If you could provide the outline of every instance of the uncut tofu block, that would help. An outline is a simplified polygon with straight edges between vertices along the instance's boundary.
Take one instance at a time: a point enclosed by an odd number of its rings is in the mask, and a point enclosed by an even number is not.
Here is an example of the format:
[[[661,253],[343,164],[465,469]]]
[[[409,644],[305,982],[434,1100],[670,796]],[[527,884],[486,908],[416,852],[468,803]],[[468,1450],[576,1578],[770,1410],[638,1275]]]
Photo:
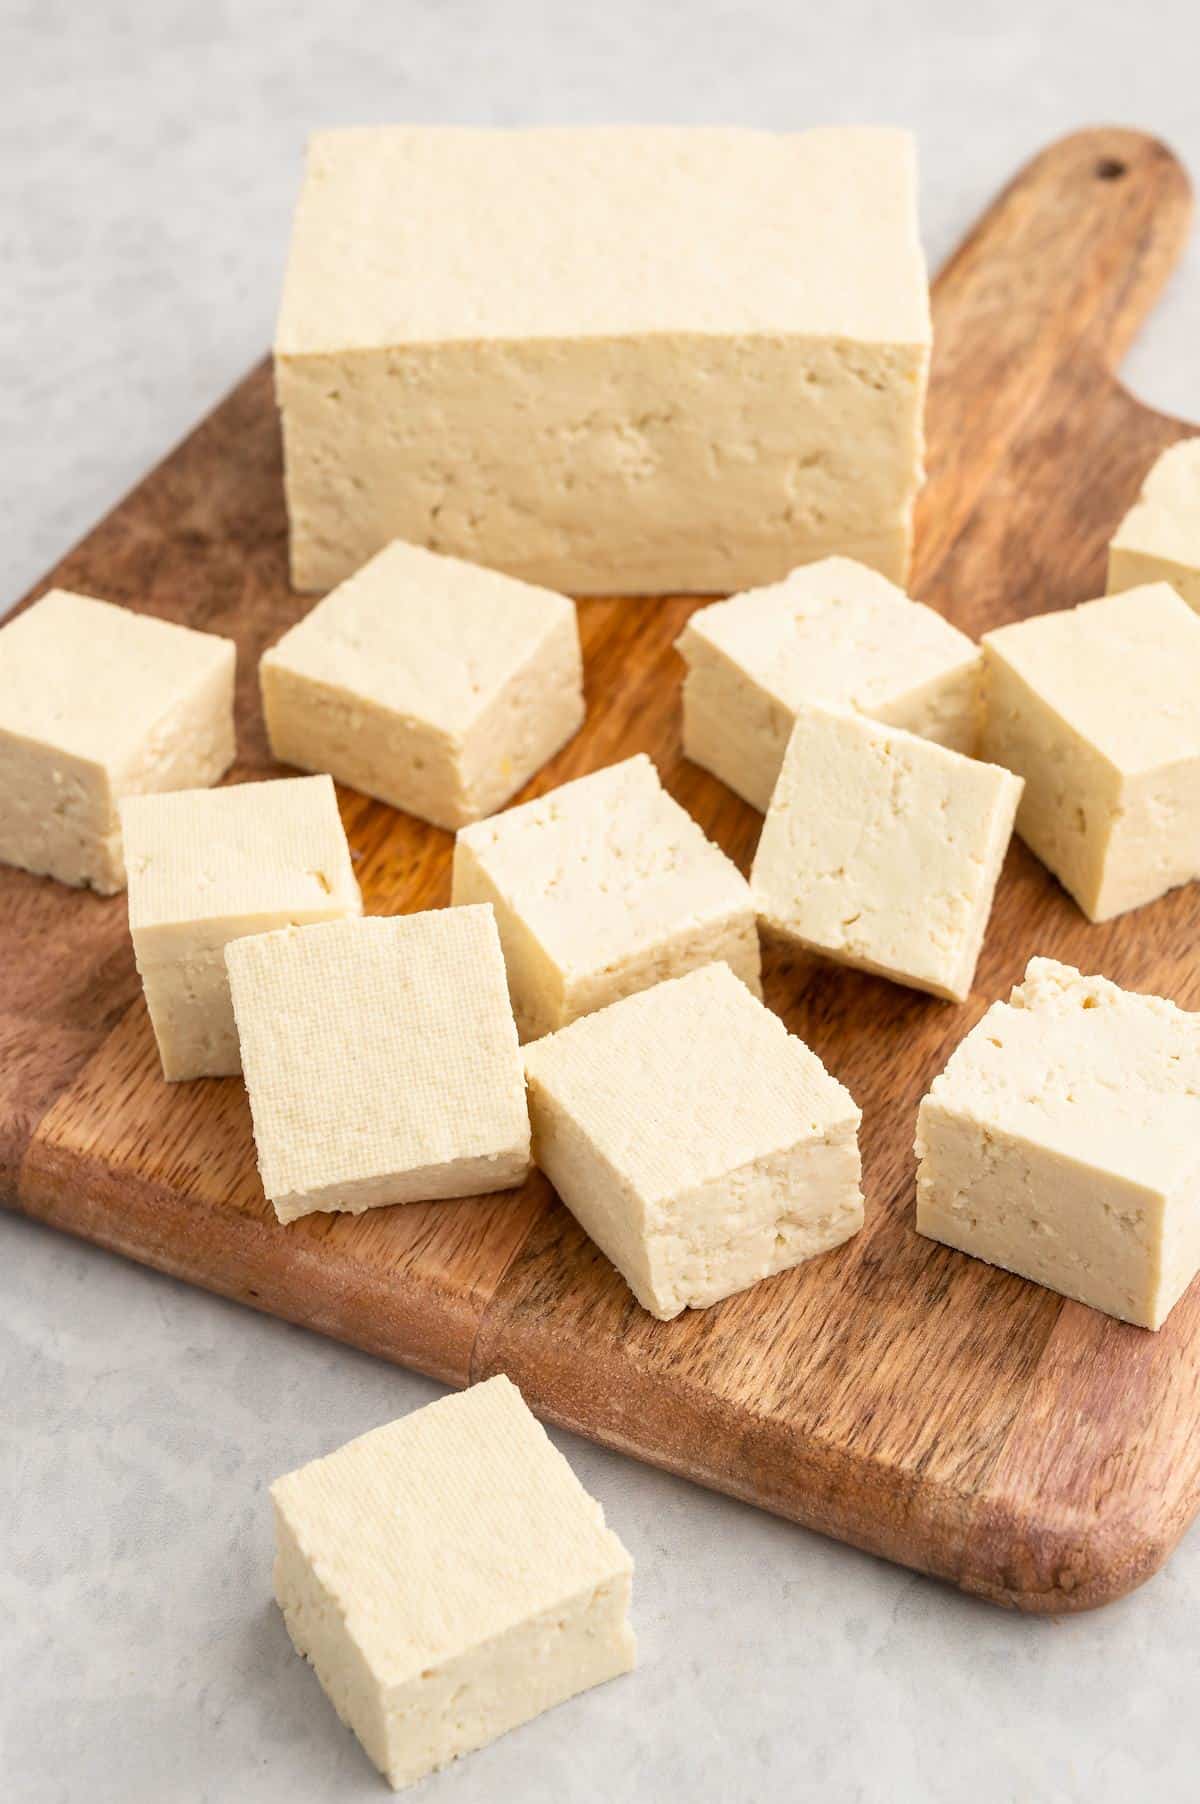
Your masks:
[[[720,593],[779,578],[795,564],[840,550],[904,581],[923,455],[922,425],[931,336],[926,273],[918,236],[914,142],[898,130],[832,128],[788,135],[748,130],[634,127],[502,131],[393,127],[321,132],[310,143],[275,339],[276,391],[282,415],[293,585],[302,590],[329,590],[395,537],[447,552],[570,594]]]
[[[751,884],[760,919],[771,929],[827,957],[955,1001],[968,996],[1022,789],[1021,781],[1005,769],[973,760],[919,737],[846,711],[801,705],[752,868]]]
[[[683,694],[684,754],[718,776],[755,808],[767,810],[799,705],[805,701],[850,708],[968,754],[975,752],[980,727],[982,655],[974,643],[933,610],[910,599],[884,576],[839,556],[793,571],[783,582],[709,605],[693,614],[676,645],[687,665]]]
[[[325,776],[244,784],[212,791],[190,791],[126,801],[121,809],[129,873],[129,916],[132,941],[165,1077],[169,1080],[238,1074],[241,1063],[224,957],[225,946],[237,936],[361,913],[361,899],[331,779]]]
[[[235,759],[233,700],[236,651],[232,641],[66,591],[54,590],[0,629],[0,861],[110,895],[126,885],[118,806],[127,795],[213,785]]]
[[[499,1375],[373,1431],[276,1482],[272,1488],[276,1533],[275,1594],[294,1645],[309,1661],[332,1704],[394,1789],[405,1786],[586,1689],[633,1668],[637,1649],[629,1620],[633,1560],[509,1380]]]
[[[458,560],[398,542],[391,544],[317,606],[262,658],[259,673],[272,752],[283,762],[332,774],[337,780],[447,829],[475,821],[499,808],[577,731],[584,717],[581,655],[575,606],[569,599]]]
[[[918,1161],[917,1228],[922,1233],[1132,1323],[1158,1329],[1200,1265],[1200,1017],[1159,998],[1126,992],[1110,981],[1037,957],[1007,1003],[995,1003],[960,1045],[920,1106],[916,1142]]]
[[[287,929],[232,942],[226,956],[263,1188],[282,1223],[317,1210],[357,1213],[375,1206],[480,1194],[518,1185],[528,1173],[530,1132],[517,1039],[494,918],[489,908],[476,907]]]
[[[537,1163],[589,1235],[618,1268],[643,1307],[661,1320],[704,1307],[844,1242],[863,1225],[857,1105],[814,1055],[720,963],[638,993],[539,1041],[524,1052]]]
[[[1193,610],[1200,611],[1200,436],[1179,442],[1163,452],[1150,470],[1137,503],[1125,517],[1109,546],[1107,590],[1111,594],[1161,581],[1168,582]]]
[[[987,706],[983,754],[1026,779],[1016,830],[1094,921],[1102,921],[1151,901],[1200,872],[1200,620],[1169,586],[1155,584],[998,629],[985,636]]]
[[[544,796],[457,834],[451,895],[454,903],[490,902],[495,909],[520,1038],[528,1041],[633,992],[713,961],[724,960],[756,994],[760,991],[760,948],[749,886],[733,864],[662,787],[651,759],[642,754],[554,789]]]

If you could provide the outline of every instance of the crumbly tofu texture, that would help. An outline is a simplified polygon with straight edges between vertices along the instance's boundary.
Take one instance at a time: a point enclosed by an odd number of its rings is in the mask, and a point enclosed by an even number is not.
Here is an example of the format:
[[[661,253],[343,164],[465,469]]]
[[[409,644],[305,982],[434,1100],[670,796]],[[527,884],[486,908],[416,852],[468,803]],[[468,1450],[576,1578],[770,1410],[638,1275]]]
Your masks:
[[[749,885],[730,861],[662,787],[651,759],[642,754],[552,790],[544,796],[458,833],[451,890],[454,903],[491,902],[496,913],[520,1039],[534,1039],[619,998],[708,963],[723,959],[757,995],[761,987],[758,937]]]
[[[1143,905],[1200,873],[1200,620],[1168,585],[1159,583],[1004,627],[985,636],[987,705],[983,755],[1025,777],[1025,786],[1016,830],[1095,922]]]
[[[1200,1267],[1200,1019],[1161,998],[1126,992],[1108,980],[1036,957],[1007,1003],[996,1003],[960,1045],[920,1106],[917,1130],[917,1228],[922,1233],[1132,1323],[1157,1330]]]
[[[397,536],[571,594],[723,593],[779,578],[795,564],[840,550],[903,581],[923,460],[923,416],[931,337],[926,272],[917,229],[915,145],[906,132],[839,127],[800,133],[626,126],[508,131],[397,127],[321,132],[310,143],[275,340],[276,389],[282,413],[293,585],[328,590]]]
[[[126,886],[118,803],[128,795],[213,785],[235,759],[233,700],[236,653],[234,642],[67,591],[54,590],[0,629],[0,861],[110,895]]]
[[[1111,594],[1162,581],[1168,582],[1192,609],[1200,612],[1200,436],[1177,442],[1161,454],[1149,472],[1138,500],[1123,520],[1109,547],[1107,590]]]
[[[242,1063],[223,953],[230,940],[291,924],[303,925],[360,914],[361,898],[331,778],[325,776],[279,780],[128,800],[121,806],[129,873],[129,916],[132,941],[165,1076],[169,1080],[238,1074]]]
[[[755,858],[750,882],[760,919],[773,930],[824,956],[957,1001],[968,996],[1022,789],[1021,780],[998,766],[981,763],[899,729],[887,727],[854,713],[801,704]]]
[[[319,604],[264,655],[259,665],[264,709],[273,754],[284,763],[330,773],[339,781],[450,830],[483,817],[502,806],[577,731],[584,718],[581,654],[575,606],[569,599],[467,563],[396,541]]]
[[[857,1134],[861,1114],[846,1089],[722,963],[631,996],[525,1048],[536,1161],[586,1231],[620,1271],[644,1308],[662,1320],[710,1304],[846,1241],[864,1222]]]
[[[880,574],[844,557],[832,557],[792,572],[784,581],[695,611],[676,644],[687,666],[683,692],[684,754],[718,776],[755,808],[767,810],[799,706],[803,701],[852,708],[966,754],[975,753],[981,722],[982,653],[970,639],[933,610],[911,599]]]
[[[633,1565],[628,1553],[508,1379],[500,1375],[380,1428],[279,1480],[272,1488],[276,1531],[275,1594],[294,1645],[312,1664],[331,1703],[394,1789],[406,1786],[587,1688],[633,1668],[637,1649],[628,1619]]]
[[[263,1186],[282,1223],[317,1210],[357,1212],[376,1206],[487,1193],[518,1185],[530,1169],[530,1133],[519,1052],[494,917],[488,907],[475,907],[289,929],[234,941],[225,950]]]

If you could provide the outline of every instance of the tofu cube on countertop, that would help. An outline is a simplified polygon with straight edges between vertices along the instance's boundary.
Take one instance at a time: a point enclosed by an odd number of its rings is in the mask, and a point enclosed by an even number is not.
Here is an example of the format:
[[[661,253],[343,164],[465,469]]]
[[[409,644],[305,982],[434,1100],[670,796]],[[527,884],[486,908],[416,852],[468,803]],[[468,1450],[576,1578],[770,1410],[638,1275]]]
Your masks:
[[[964,1000],[970,989],[1021,792],[1021,780],[1002,767],[976,761],[928,740],[849,711],[800,704],[750,875],[755,903],[764,926],[823,956],[953,1000]]]
[[[1158,1329],[1200,1266],[1200,1017],[1158,997],[1136,994],[1052,960],[1034,958],[1008,1001],[994,1004],[958,1047],[920,1106],[917,1129],[917,1231],[1131,1323]]]
[[[984,637],[987,703],[983,755],[1024,777],[1025,787],[1016,821],[1017,832],[1095,922],[1141,906],[1200,874],[1200,619],[1166,583],[1158,583],[1000,627]]]
[[[509,1380],[499,1375],[363,1436],[277,1481],[272,1488],[276,1532],[275,1593],[293,1643],[311,1663],[330,1701],[394,1789],[404,1787],[561,1702],[634,1667],[637,1647],[628,1621],[633,1560]]]
[[[283,926],[332,920],[361,913],[361,898],[331,778],[314,776],[134,798],[121,804],[129,876],[129,916],[132,941],[165,1077],[171,1080],[238,1074],[242,1067],[223,951],[231,939]]]
[[[577,731],[584,717],[581,655],[575,605],[568,598],[412,545],[395,541],[324,599],[264,655],[259,665],[264,709],[272,751],[284,763],[332,774],[338,781],[451,830],[489,814],[504,804]]]
[[[642,1306],[661,1319],[706,1306],[846,1241],[864,1223],[858,1133],[861,1114],[849,1093],[724,964],[714,964],[620,1000],[524,1049],[536,1161],[585,1230],[624,1276]]]
[[[898,130],[839,127],[787,134],[748,130],[630,126],[497,131],[412,126],[323,131],[310,142],[273,351],[283,432],[293,585],[327,591],[395,537],[466,558],[572,595],[716,594],[779,578],[795,564],[841,550],[903,581],[923,463],[923,413],[931,337],[927,277],[918,233],[916,162],[912,137]]]
[[[496,913],[521,1040],[536,1038],[627,994],[715,960],[723,960],[757,993],[761,984],[759,946],[750,888],[736,867],[662,787],[653,762],[641,754],[553,789],[541,797],[458,833],[454,856],[452,898],[455,903],[490,902]]]
[[[934,610],[914,601],[881,575],[845,557],[832,557],[791,572],[782,582],[711,604],[694,612],[676,644],[687,666],[683,690],[683,741],[685,756],[713,772],[755,808],[767,810],[800,702],[855,708],[885,724],[901,727],[963,753],[975,753],[981,722],[982,655],[975,643]]]
[[[315,1211],[359,1212],[376,1206],[492,1192],[520,1184],[530,1168],[530,1130],[519,1051],[495,920],[489,907],[477,906],[291,928],[236,940],[225,951],[263,1187],[281,1222]]]
[[[1200,436],[1183,439],[1163,452],[1149,471],[1137,501],[1123,519],[1109,546],[1107,591],[1111,594],[1165,580],[1195,610],[1200,612]]]
[[[213,785],[235,757],[233,702],[236,653],[233,641],[71,592],[55,589],[0,628],[0,861],[110,895],[126,886],[118,805],[125,796]]]

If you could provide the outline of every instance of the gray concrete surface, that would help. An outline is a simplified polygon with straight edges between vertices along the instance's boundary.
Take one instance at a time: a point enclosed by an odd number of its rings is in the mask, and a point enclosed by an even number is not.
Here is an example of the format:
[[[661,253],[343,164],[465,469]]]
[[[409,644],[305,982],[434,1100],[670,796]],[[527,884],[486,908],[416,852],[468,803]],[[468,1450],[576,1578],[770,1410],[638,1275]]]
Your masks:
[[[838,118],[909,123],[921,135],[926,243],[935,265],[1015,166],[1048,139],[1079,124],[1111,119],[1156,129],[1200,170],[1196,0],[1046,6],[1034,0],[710,4],[356,4],[4,2],[0,7],[0,396],[0,608],[7,605],[260,355],[268,339],[303,138],[312,125],[394,119],[505,123],[631,119],[796,125]],[[386,1795],[289,1645],[269,1598],[268,1482],[281,1471],[435,1395],[436,1386],[8,1217],[0,1221],[0,1795],[14,1804],[295,1804]],[[1101,1615],[1056,1622],[1010,1618],[904,1573],[596,1449],[559,1438],[638,1559],[639,1673],[572,1703],[427,1784],[419,1796],[454,1803],[811,1799],[823,1804],[1189,1803],[1197,1797],[1200,1544],[1193,1535],[1152,1585]],[[1160,407],[1200,416],[1200,262],[1193,253],[1127,367],[1130,384]]]

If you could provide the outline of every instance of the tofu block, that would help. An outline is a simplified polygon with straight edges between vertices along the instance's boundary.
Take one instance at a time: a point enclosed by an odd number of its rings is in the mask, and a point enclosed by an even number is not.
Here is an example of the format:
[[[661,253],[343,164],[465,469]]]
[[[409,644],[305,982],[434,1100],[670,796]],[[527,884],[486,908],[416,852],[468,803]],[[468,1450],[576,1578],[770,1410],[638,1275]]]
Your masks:
[[[1200,874],[1200,620],[1168,585],[1159,583],[1003,627],[985,636],[987,707],[983,754],[1026,779],[1016,830],[1095,922],[1143,905]]]
[[[321,132],[310,142],[273,350],[284,443],[292,580],[299,590],[329,590],[396,537],[571,594],[721,593],[780,578],[794,565],[839,550],[904,581],[923,456],[923,416],[931,337],[927,281],[917,224],[915,146],[906,132],[841,127],[798,133],[663,127],[495,130],[395,126]]]
[[[330,1701],[394,1789],[402,1788],[580,1692],[634,1667],[637,1647],[628,1621],[633,1561],[509,1380],[499,1375],[363,1436],[281,1479],[272,1488],[276,1532],[275,1593],[294,1645],[311,1663]]]
[[[332,774],[338,781],[451,830],[489,814],[504,804],[577,731],[584,718],[581,654],[575,606],[565,597],[415,546],[395,541],[318,605],[265,654],[259,665],[263,702],[272,751],[282,762]]]
[[[236,649],[232,641],[63,590],[54,590],[0,628],[0,861],[110,895],[126,887],[118,804],[129,795],[207,786],[221,778],[235,758],[233,702]]]
[[[552,790],[538,799],[459,832],[454,853],[452,899],[455,904],[489,902],[496,912],[518,1032],[526,1042],[649,985],[723,959],[757,995],[761,986],[758,936],[749,886],[733,864],[662,787],[651,759],[641,754]]]
[[[1123,520],[1109,546],[1107,590],[1111,594],[1162,581],[1169,583],[1193,610],[1200,611],[1200,436],[1177,442],[1161,454],[1149,472],[1138,500]]]
[[[761,921],[772,930],[826,957],[951,1000],[968,996],[1023,785],[1008,770],[973,760],[929,741],[857,714],[802,704],[796,720],[754,861],[750,882]]]
[[[129,872],[129,922],[135,955],[165,1075],[170,1080],[238,1074],[242,1067],[223,950],[232,939],[288,925],[324,921],[361,913],[361,900],[331,778],[324,776],[243,784],[211,791],[188,791],[124,801],[121,813]]]
[[[662,1320],[689,1308],[702,1308],[844,1242],[863,1225],[857,1105],[824,1065],[721,963],[630,996],[527,1047],[524,1054],[537,1163],[585,1230],[619,1270],[643,1307]]]
[[[238,940],[225,949],[263,1188],[281,1223],[315,1211],[359,1212],[376,1206],[481,1194],[518,1185],[530,1169],[530,1132],[517,1039],[492,910],[478,907],[285,929]]]
[[[1158,997],[1129,993],[1106,979],[1035,957],[1007,1003],[996,1002],[958,1047],[920,1106],[917,1128],[917,1228],[921,1233],[1129,1322],[1157,1330],[1194,1277],[1200,1258],[1200,1017]]]
[[[981,721],[982,655],[976,645],[934,610],[912,600],[884,577],[846,558],[836,556],[794,571],[782,582],[710,605],[694,613],[676,644],[687,666],[683,690],[683,742],[685,755],[715,774],[760,812],[768,808],[799,705],[805,701],[854,709],[967,754],[975,752]]]

